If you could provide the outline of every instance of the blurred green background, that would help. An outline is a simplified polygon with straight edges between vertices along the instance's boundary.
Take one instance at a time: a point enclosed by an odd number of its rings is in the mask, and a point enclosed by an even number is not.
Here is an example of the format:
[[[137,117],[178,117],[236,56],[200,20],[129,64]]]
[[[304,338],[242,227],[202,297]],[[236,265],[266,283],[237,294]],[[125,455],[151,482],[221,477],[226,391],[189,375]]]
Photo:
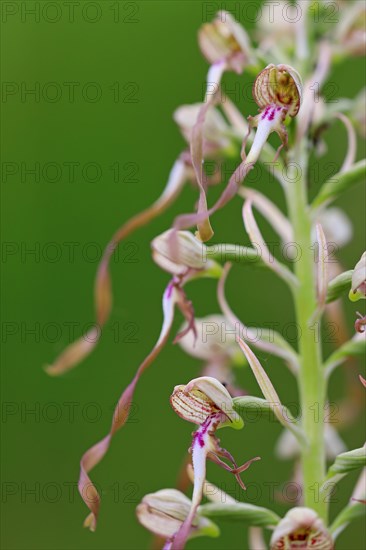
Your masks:
[[[98,532],[92,534],[81,527],[87,511],[76,490],[81,453],[108,432],[114,403],[157,338],[161,321],[161,294],[169,278],[151,260],[149,243],[154,236],[168,228],[177,212],[191,212],[197,194],[187,185],[178,203],[157,221],[133,235],[121,248],[112,266],[115,306],[99,347],[81,366],[60,379],[49,378],[42,369],[76,336],[82,333],[93,319],[93,283],[100,252],[118,225],[157,198],[184,143],[171,117],[178,105],[201,101],[207,66],[199,51],[196,36],[208,3],[212,13],[221,3],[162,1],[116,2],[74,2],[74,16],[67,2],[2,2],[2,153],[2,233],[3,237],[2,348],[2,548],[9,550],[141,549],[149,546],[151,537],[135,520],[135,507],[145,493],[174,486],[193,428],[175,416],[168,401],[173,385],[186,382],[199,373],[200,361],[186,356],[177,346],[169,345],[142,380],[135,397],[135,408],[131,421],[116,437],[107,457],[91,474],[103,494]],[[286,513],[286,504],[271,500],[270,483],[284,484],[291,476],[292,465],[273,458],[273,449],[281,428],[267,420],[248,424],[242,433],[221,433],[222,442],[241,462],[258,454],[263,458],[244,478],[255,488],[239,498]],[[278,321],[282,327],[293,320],[293,309],[286,287],[271,274],[234,267],[228,283],[228,298],[247,325]],[[338,255],[345,266],[352,267],[364,249],[364,189],[359,185],[339,201],[354,223],[354,238]],[[214,216],[215,242],[249,243],[241,221],[241,203],[238,199]],[[331,76],[339,97],[353,97],[363,85],[364,63],[359,59],[340,64]],[[190,541],[189,548],[232,549],[247,548],[246,527],[222,522],[222,538]],[[286,404],[297,399],[294,380],[281,362],[261,353],[260,357]],[[341,163],[346,141],[344,129],[337,123],[325,134],[329,152],[321,161],[319,181],[313,182],[314,193],[327,173],[326,162]],[[187,289],[199,316],[218,312],[214,281],[197,281]],[[340,536],[339,549],[363,549],[363,528],[360,520]],[[345,504],[358,475],[349,475],[333,495],[332,516]],[[208,478],[239,497],[234,478],[209,464]],[[249,183],[283,206],[280,188],[266,176]],[[365,440],[360,420],[340,433],[350,448],[358,447]],[[341,398],[345,377],[341,368],[331,381],[331,401]],[[250,372],[245,368],[238,373],[239,382],[255,395],[261,395]],[[235,94],[231,96],[245,115],[256,114],[254,104]],[[229,90],[252,79],[229,74],[224,78]],[[344,302],[351,332],[356,306]],[[241,23],[251,29],[253,16]],[[264,224],[267,239],[275,238]],[[239,2],[231,2],[234,13]],[[327,354],[333,345],[325,344]],[[35,88],[36,95],[25,92]]]

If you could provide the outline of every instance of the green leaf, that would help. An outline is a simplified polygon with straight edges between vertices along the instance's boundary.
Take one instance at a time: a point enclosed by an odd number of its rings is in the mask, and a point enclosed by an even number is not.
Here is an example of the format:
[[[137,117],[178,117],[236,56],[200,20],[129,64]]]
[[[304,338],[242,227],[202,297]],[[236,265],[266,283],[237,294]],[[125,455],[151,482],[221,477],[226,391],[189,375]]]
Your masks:
[[[219,503],[210,503],[200,506],[198,512],[201,515],[211,518],[220,518],[230,520],[245,522],[252,526],[267,527],[277,525],[280,519],[276,513],[268,509],[245,503]]]
[[[321,488],[322,492],[330,483],[337,483],[341,479],[347,474],[352,471],[366,466],[366,447],[362,447],[354,450],[339,454],[333,463],[328,470],[327,476],[325,482]]]
[[[327,202],[328,203],[336,199],[342,192],[347,190],[359,182],[365,177],[366,171],[366,159],[364,159],[354,164],[353,164],[351,168],[345,172],[336,174],[326,181],[313,201],[312,208],[317,208]]]
[[[329,529],[333,536],[333,538],[336,538],[350,522],[354,520],[364,516],[366,511],[366,506],[362,503],[354,503],[345,507],[338,515],[333,522]]]
[[[348,271],[344,272],[339,275],[330,281],[328,285],[327,296],[326,302],[329,303],[339,298],[344,292],[348,292],[351,288],[353,269]]]
[[[350,340],[344,344],[333,353],[326,361],[324,365],[326,375],[328,378],[335,368],[341,364],[350,357],[358,356],[363,354],[366,349],[366,334],[362,333],[361,334],[357,334]]]

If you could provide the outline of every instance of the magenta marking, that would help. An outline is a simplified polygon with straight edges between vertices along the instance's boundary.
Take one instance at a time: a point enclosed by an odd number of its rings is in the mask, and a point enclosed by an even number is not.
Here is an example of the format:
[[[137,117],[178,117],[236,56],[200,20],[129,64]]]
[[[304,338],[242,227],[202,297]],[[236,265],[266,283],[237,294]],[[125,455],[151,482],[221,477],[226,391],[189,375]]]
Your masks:
[[[198,430],[194,433],[193,438],[193,445],[197,441],[199,445],[202,449],[205,446],[204,437],[208,430],[211,425],[212,421],[214,420],[217,415],[218,414],[214,414],[207,417]]]
[[[270,109],[270,106],[267,106],[261,118],[263,119],[261,120],[264,120]]]
[[[269,122],[270,121],[274,120],[275,112],[276,112],[276,108],[273,108],[268,118]]]
[[[168,299],[171,298],[172,292],[173,292],[174,284],[172,281],[171,283],[169,283],[166,289],[166,296]]]

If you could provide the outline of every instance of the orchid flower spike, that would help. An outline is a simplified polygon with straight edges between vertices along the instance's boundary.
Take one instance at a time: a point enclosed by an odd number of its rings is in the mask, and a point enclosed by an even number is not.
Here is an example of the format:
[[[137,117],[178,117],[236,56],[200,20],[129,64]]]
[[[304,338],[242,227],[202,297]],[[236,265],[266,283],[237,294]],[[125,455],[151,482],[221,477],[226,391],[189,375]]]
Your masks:
[[[298,114],[301,105],[302,95],[302,83],[300,75],[295,69],[288,65],[282,64],[278,65],[270,64],[258,74],[253,86],[253,96],[259,108],[259,114],[254,117],[248,117],[250,129],[256,127],[257,131],[252,146],[248,155],[245,159],[245,150],[246,138],[244,141],[242,154],[247,163],[255,163],[259,157],[260,153],[270,134],[274,131],[278,134],[282,142],[282,144],[277,151],[276,158],[283,147],[287,145],[288,139],[288,135],[284,123],[287,116],[294,117]]]
[[[191,507],[191,500],[181,492],[175,489],[164,489],[153,493],[145,495],[136,510],[138,520],[143,526],[154,534],[170,541],[174,535],[180,528],[188,515]],[[210,520],[196,513],[189,532],[188,538],[192,538],[201,536],[218,537],[220,532],[218,526]],[[166,544],[165,549],[170,548]]]
[[[330,534],[326,529],[323,523],[314,510],[304,507],[295,507],[289,511],[276,527],[271,538],[270,545],[271,550],[296,550],[301,549],[332,550],[334,546],[332,538]]]
[[[365,251],[356,265],[354,271],[352,275],[352,284],[351,289],[349,293],[349,299],[354,302],[362,299],[366,299],[366,251]]]
[[[245,490],[245,486],[240,477],[240,473],[249,468],[252,462],[260,458],[255,457],[239,467],[230,453],[226,450],[220,447],[219,442],[215,435],[217,429],[227,426],[237,429],[242,429],[244,422],[234,409],[232,398],[225,387],[215,379],[210,377],[200,377],[191,381],[186,385],[180,385],[175,387],[170,399],[173,410],[182,418],[199,426],[198,430],[194,432],[191,449],[194,474],[194,486],[191,507],[186,519],[174,537],[171,549],[181,550],[184,546],[190,531],[193,519],[201,501],[206,474],[206,459],[209,459],[234,474],[241,487]],[[233,466],[226,464],[221,458],[227,459]]]

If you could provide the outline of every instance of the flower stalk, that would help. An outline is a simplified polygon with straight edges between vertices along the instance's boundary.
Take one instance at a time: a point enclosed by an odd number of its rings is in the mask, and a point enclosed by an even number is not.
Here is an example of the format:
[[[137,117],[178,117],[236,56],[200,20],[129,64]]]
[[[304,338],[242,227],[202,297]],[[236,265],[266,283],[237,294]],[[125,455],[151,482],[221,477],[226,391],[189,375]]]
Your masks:
[[[311,231],[311,222],[307,197],[307,184],[305,176],[307,172],[307,157],[304,143],[296,149],[298,153],[294,159],[300,165],[302,177],[294,179],[294,183],[286,189],[287,203],[290,220],[293,226],[294,239],[302,251],[302,255],[295,264],[295,273],[300,285],[292,288],[298,326],[301,336],[299,342],[300,369],[298,374],[301,409],[303,413],[303,429],[309,444],[302,449],[302,462],[305,506],[314,509],[325,522],[327,518],[327,505],[324,498],[319,497],[319,490],[325,475],[326,459],[324,433],[325,381],[324,371],[322,367],[321,347],[319,333],[320,329],[319,322],[311,323],[311,319],[318,306],[316,292],[317,285],[315,280],[314,259]]]

